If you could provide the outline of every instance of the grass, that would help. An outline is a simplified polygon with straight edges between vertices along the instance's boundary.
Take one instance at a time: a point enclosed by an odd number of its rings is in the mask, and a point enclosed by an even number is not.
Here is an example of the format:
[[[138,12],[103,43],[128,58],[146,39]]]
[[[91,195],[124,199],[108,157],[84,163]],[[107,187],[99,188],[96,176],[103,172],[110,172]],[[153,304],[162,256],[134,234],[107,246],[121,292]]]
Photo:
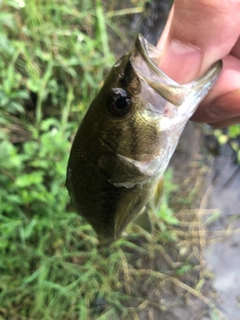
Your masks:
[[[112,1],[107,9],[101,1],[56,0],[51,2],[30,0],[6,0],[0,3],[0,116],[0,220],[0,319],[80,319],[154,319],[154,314],[163,314],[169,307],[162,289],[174,286],[177,295],[189,299],[194,296],[213,308],[211,303],[201,292],[203,277],[196,282],[199,272],[199,232],[192,233],[192,224],[178,221],[169,205],[170,197],[177,191],[171,172],[167,173],[162,207],[154,219],[154,234],[150,236],[135,226],[129,226],[128,235],[106,249],[99,249],[95,234],[89,225],[68,206],[69,198],[65,185],[66,166],[72,139],[87,107],[101,85],[106,73],[114,61],[109,34],[113,34],[117,41],[126,41],[115,21],[115,17],[141,12],[143,3],[129,0],[127,8]],[[188,216],[192,221],[192,212]]]

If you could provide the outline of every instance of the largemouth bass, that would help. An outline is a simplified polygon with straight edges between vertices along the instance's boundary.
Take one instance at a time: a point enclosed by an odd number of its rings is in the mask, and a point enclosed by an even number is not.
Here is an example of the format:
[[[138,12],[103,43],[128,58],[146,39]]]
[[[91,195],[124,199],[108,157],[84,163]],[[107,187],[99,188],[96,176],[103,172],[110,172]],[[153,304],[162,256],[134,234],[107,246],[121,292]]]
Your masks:
[[[205,97],[216,81],[222,67],[222,61],[216,63],[200,78],[188,84],[180,85],[171,79],[157,67],[161,57],[161,52],[145,40],[142,36],[138,35],[131,52],[125,54],[113,67],[108,75],[102,88],[91,104],[80,126],[73,142],[68,165],[66,185],[72,200],[77,210],[91,225],[96,232],[101,245],[107,245],[119,237],[126,226],[141,214],[149,203],[158,204],[161,191],[164,172],[174,151],[186,123],[194,112],[201,100]]]

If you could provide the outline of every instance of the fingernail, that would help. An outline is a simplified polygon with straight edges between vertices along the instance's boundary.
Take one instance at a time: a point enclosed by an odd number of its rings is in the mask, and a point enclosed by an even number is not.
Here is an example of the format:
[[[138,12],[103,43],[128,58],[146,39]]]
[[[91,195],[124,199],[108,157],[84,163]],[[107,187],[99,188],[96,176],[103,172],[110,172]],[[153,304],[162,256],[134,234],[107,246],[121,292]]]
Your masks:
[[[198,76],[202,61],[202,54],[201,50],[197,47],[192,45],[184,44],[177,40],[172,40],[165,50],[163,50],[163,55],[159,64],[159,68],[171,78],[177,82],[181,83],[181,84],[189,82],[195,80]]]
[[[240,89],[237,89],[229,92],[222,95],[216,99],[211,103],[210,110],[217,115],[226,119],[235,117],[240,116]]]

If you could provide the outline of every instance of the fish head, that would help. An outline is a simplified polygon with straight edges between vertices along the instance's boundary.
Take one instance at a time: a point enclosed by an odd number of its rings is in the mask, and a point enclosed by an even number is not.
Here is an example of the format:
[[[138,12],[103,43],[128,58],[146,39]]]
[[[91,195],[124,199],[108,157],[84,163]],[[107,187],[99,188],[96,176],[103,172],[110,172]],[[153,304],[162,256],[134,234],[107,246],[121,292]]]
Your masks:
[[[130,170],[128,179],[124,176],[118,176],[116,172],[113,178],[109,176],[109,181],[117,186],[123,186],[128,187],[132,186],[140,180],[156,175],[161,176],[164,172],[175,149],[182,131],[185,125],[196,109],[199,104],[214,84],[218,77],[222,66],[222,61],[216,63],[200,78],[188,84],[180,85],[165,74],[157,67],[161,58],[161,51],[150,44],[139,34],[135,41],[132,51],[123,56],[113,67],[105,82],[103,87],[92,106],[95,117],[95,128],[99,140],[108,151],[114,154],[119,161],[133,165],[141,174],[142,178],[136,179],[136,170]],[[121,175],[121,169],[118,174]]]

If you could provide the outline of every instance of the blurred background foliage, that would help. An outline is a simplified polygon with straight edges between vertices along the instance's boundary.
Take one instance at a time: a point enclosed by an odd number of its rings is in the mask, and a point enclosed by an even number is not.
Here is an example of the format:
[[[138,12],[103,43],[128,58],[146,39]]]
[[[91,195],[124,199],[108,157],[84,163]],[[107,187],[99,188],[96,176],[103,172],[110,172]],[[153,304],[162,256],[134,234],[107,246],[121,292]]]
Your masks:
[[[89,319],[91,310],[98,308],[103,320],[111,316],[116,319],[118,312],[126,316],[130,311],[123,308],[121,301],[128,299],[129,289],[124,281],[124,267],[127,263],[121,246],[128,248],[127,258],[135,252],[147,254],[146,250],[123,239],[113,248],[110,256],[107,251],[100,255],[97,250],[97,241],[91,227],[82,220],[72,209],[68,209],[69,196],[65,187],[65,172],[72,139],[88,105],[100,87],[108,70],[115,60],[111,47],[117,47],[119,42],[127,44],[128,38],[116,22],[119,17],[127,19],[126,29],[128,29],[133,15],[143,11],[144,1],[128,0],[122,5],[117,1],[109,1],[106,7],[101,1],[77,0],[1,0],[0,5],[0,178],[0,319]],[[169,195],[177,189],[173,183],[170,170],[166,177],[166,184],[162,207],[158,214],[161,219],[160,227],[164,236],[165,223],[174,224],[178,222],[169,206]],[[224,133],[215,132],[220,142],[224,143],[239,136],[239,126],[235,126]],[[105,309],[102,305],[111,300]]]
[[[232,149],[235,156],[236,161],[239,163],[240,163],[240,124],[236,124],[228,128],[222,129],[217,129],[213,130],[213,133],[217,140],[220,145],[223,145],[228,144],[231,148]]]

